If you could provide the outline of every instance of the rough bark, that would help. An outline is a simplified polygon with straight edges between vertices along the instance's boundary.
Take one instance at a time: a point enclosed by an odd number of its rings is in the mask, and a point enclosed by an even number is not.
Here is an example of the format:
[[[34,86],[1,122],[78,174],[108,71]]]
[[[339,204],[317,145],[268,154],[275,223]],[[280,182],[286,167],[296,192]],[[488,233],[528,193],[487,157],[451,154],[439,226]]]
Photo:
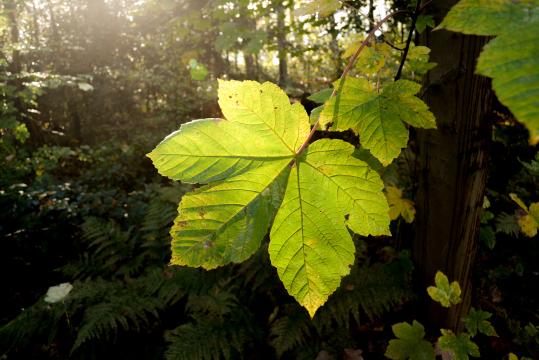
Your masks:
[[[423,321],[434,328],[460,329],[461,325],[460,318],[468,312],[471,299],[471,274],[477,245],[482,207],[487,175],[488,149],[490,133],[486,117],[490,111],[492,94],[489,80],[474,74],[477,57],[486,40],[479,37],[466,36],[442,30],[426,32],[421,41],[432,50],[430,60],[438,64],[427,76],[424,98],[437,120],[438,130],[418,130],[417,143],[418,178],[416,234],[413,249],[414,258],[417,268],[420,289],[426,294],[425,287],[433,283],[436,271],[441,270],[452,280],[458,281],[462,289],[462,303],[447,310],[427,298],[423,308]],[[438,23],[456,1],[432,2],[429,8]]]

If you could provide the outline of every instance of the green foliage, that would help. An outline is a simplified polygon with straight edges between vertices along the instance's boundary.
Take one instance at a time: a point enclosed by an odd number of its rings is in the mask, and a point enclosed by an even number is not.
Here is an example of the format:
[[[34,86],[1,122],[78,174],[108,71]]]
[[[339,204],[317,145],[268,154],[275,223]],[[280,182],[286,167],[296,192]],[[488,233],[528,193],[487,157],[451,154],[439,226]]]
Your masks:
[[[429,27],[433,28],[435,25],[434,19],[432,15],[419,15],[417,19],[415,27],[418,33],[422,33],[427,27]]]
[[[439,302],[442,306],[447,307],[460,303],[461,301],[460,294],[461,296],[461,290],[458,282],[454,281],[450,284],[447,276],[440,271],[438,271],[435,276],[435,286],[429,286],[427,289],[428,294],[434,301]]]
[[[537,234],[539,227],[539,202],[531,203],[529,207],[515,194],[511,192],[510,197],[514,202],[518,204],[520,208],[524,211],[524,215],[520,216],[518,219],[518,223],[523,234],[529,237],[533,237]]]
[[[424,326],[414,320],[411,325],[405,322],[396,324],[392,326],[392,330],[397,339],[390,340],[389,345],[386,351],[385,356],[391,359],[398,360],[404,360],[408,359],[415,360],[422,360],[435,359],[434,349],[431,343],[425,340],[424,341],[425,333]]]
[[[477,310],[472,307],[469,312],[467,316],[463,318],[463,321],[469,334],[473,337],[477,334],[481,333],[488,336],[498,336],[494,328],[488,319],[490,319],[492,315],[491,313],[485,311]]]
[[[165,139],[149,156],[162,175],[187,182],[211,183],[184,197],[180,205],[180,213],[172,230],[172,264],[199,266],[209,269],[232,262],[242,262],[256,252],[272,221],[269,250],[272,262],[287,290],[313,315],[339,285],[341,277],[347,274],[354,258],[354,245],[346,226],[360,235],[388,235],[387,203],[381,190],[383,185],[377,173],[371,170],[367,164],[353,157],[354,147],[338,140],[319,140],[303,150],[309,137],[309,125],[305,111],[298,105],[290,105],[288,98],[277,86],[268,83],[221,81],[219,89],[219,103],[227,120],[208,119],[191,122]],[[252,146],[246,143],[249,139],[257,140]]]
[[[97,284],[98,289],[103,291],[96,294],[92,287],[97,286],[89,282],[88,284],[81,284],[91,289],[84,289],[73,295],[73,301],[78,301],[78,305],[86,302],[86,306],[82,315],[82,322],[72,347],[71,352],[79,350],[82,346],[95,340],[112,339],[116,338],[119,330],[138,332],[145,328],[151,327],[159,319],[159,315],[158,311],[162,308],[162,303],[157,299],[150,296],[142,296],[124,288],[115,288],[113,284]]]
[[[208,71],[206,67],[195,59],[191,59],[189,62],[189,66],[191,79],[198,81],[202,81],[203,80],[207,77],[208,73]]]
[[[470,335],[465,333],[460,334],[456,335],[451,330],[441,329],[442,336],[438,340],[438,344],[441,350],[445,351],[450,353],[453,359],[458,360],[468,360],[470,356],[475,357],[480,357],[479,347],[470,339]]]
[[[310,0],[308,2],[298,9],[297,9],[295,13],[297,16],[310,15],[318,14],[321,17],[325,17],[330,15],[341,7],[340,0]]]
[[[361,145],[372,153],[385,167],[394,160],[407,145],[408,139],[408,131],[404,123],[417,127],[428,128],[435,128],[436,126],[433,114],[429,111],[427,105],[414,95],[419,91],[421,85],[407,80],[400,80],[384,85],[380,91],[366,79],[346,78],[335,83],[335,87],[338,91],[337,96],[330,99],[325,105],[320,117],[320,125],[329,126],[329,130],[342,131],[351,129],[360,136]]]
[[[309,96],[308,99],[316,103],[321,104],[325,103],[331,96],[333,92],[333,89],[329,88],[325,88]]]
[[[496,218],[496,232],[500,232],[504,233],[513,237],[517,237],[520,231],[520,227],[517,219],[514,215],[506,214],[508,213],[501,212]]]
[[[408,199],[402,198],[402,190],[397,187],[393,186],[387,186],[385,190],[386,190],[386,196],[388,200],[389,208],[389,215],[391,220],[395,220],[401,216],[408,223],[412,223],[414,220],[416,211],[414,206],[414,202]]]
[[[294,313],[292,310],[290,315],[286,315],[279,318],[274,321],[271,327],[270,338],[271,344],[276,350],[278,358],[280,357],[286,352],[298,347],[305,345],[305,344],[310,336],[311,328],[308,319],[304,313],[295,311]]]
[[[508,107],[515,116],[527,126],[533,139],[539,137],[539,95],[539,21],[538,12],[539,4],[536,0],[520,1],[516,2],[508,1],[494,1],[461,0],[450,11],[439,27],[468,34],[491,36],[497,36],[485,46],[478,60],[477,73],[493,78],[493,87],[500,101]]]

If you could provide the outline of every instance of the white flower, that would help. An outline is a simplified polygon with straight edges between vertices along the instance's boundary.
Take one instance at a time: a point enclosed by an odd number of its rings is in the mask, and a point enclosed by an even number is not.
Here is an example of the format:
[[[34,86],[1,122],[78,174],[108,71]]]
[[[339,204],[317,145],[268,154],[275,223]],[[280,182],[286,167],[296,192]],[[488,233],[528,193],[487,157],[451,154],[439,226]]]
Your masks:
[[[69,293],[72,290],[73,286],[69,283],[62,283],[62,284],[55,286],[50,287],[48,290],[44,300],[48,303],[55,303],[60,301],[64,299]]]

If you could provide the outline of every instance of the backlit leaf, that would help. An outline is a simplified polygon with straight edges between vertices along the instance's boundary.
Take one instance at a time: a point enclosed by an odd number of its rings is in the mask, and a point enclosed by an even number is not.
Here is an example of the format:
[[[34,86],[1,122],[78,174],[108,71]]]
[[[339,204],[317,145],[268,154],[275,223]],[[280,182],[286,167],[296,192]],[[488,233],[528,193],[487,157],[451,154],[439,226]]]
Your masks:
[[[361,145],[370,151],[385,166],[393,161],[407,145],[408,139],[408,131],[404,123],[417,127],[428,128],[436,128],[434,116],[423,101],[414,96],[420,89],[420,85],[414,82],[406,80],[400,80],[388,84],[379,92],[366,79],[354,78],[345,78],[343,83],[337,81],[334,85],[338,90],[337,96],[330,98],[326,103],[320,115],[320,125],[330,126],[330,130],[341,131],[351,129],[360,136]]]
[[[493,78],[492,85],[500,101],[508,107],[518,120],[522,121],[530,130],[532,141],[539,139],[539,1],[535,0],[514,1],[490,0],[460,0],[449,12],[439,27],[468,34],[492,36],[498,36],[485,46],[478,60],[477,73]]]
[[[402,197],[402,190],[394,186],[386,186],[386,196],[390,207],[389,212],[390,219],[393,220],[397,219],[400,215],[407,223],[412,223],[415,217],[415,212],[416,212],[413,201],[406,199]]]
[[[354,146],[339,140],[319,140],[304,147],[310,131],[308,115],[300,104],[291,105],[286,94],[275,85],[268,83],[260,84],[253,81],[219,81],[219,104],[226,119],[201,119],[182,125],[180,129],[163,140],[149,155],[160,174],[182,182],[207,184],[181,198],[179,214],[172,229],[172,264],[185,265],[211,269],[225,264],[241,262],[251,256],[258,248],[271,226],[269,250],[270,258],[286,288],[313,316],[316,311],[336,289],[354,261],[354,245],[349,230],[362,235],[389,235],[388,205],[383,193],[383,184],[378,174],[364,162],[354,157]]]
[[[515,193],[508,194],[512,200],[519,205],[519,207],[526,213],[518,218],[518,223],[523,234],[529,237],[534,237],[537,233],[539,229],[539,202],[533,203],[528,208],[522,200],[521,200]]]
[[[461,301],[460,294],[461,296],[461,290],[459,284],[455,281],[450,284],[447,276],[440,271],[438,271],[435,276],[435,286],[429,286],[427,289],[429,296],[435,301],[439,302],[442,306],[446,307],[450,307],[452,305],[460,303]]]

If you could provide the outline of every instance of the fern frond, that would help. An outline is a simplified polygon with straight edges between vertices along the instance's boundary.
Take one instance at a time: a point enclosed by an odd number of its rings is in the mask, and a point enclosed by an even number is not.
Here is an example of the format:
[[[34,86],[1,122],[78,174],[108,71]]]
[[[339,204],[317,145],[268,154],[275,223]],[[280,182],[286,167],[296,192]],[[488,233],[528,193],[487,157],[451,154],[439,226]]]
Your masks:
[[[244,351],[246,347],[252,340],[253,336],[247,325],[240,321],[210,321],[202,319],[196,322],[182,325],[166,334],[165,337],[166,341],[170,343],[165,353],[166,360],[213,360],[239,358]]]
[[[517,216],[513,215],[502,212],[496,218],[496,232],[500,232],[504,233],[513,237],[517,237],[520,232],[520,226],[518,223]]]
[[[310,319],[309,319],[304,311],[299,311],[297,309],[289,314],[275,320],[271,326],[270,333],[270,342],[277,352],[278,357],[280,357],[286,352],[295,348],[305,345],[308,341],[311,335]]]
[[[322,332],[329,330],[336,326],[349,329],[352,320],[359,324],[362,312],[370,319],[377,317],[410,299],[413,295],[409,286],[409,279],[412,268],[410,260],[405,255],[387,264],[378,263],[370,265],[355,266],[348,277],[344,278],[338,291],[329,299],[327,303],[314,318],[314,325]]]
[[[159,318],[159,311],[162,307],[162,303],[157,299],[149,297],[140,297],[135,293],[128,291],[121,294],[111,296],[96,304],[88,307],[84,312],[83,319],[71,351],[73,353],[84,344],[93,340],[105,340],[110,343],[115,341],[120,330],[138,332],[145,328],[150,328],[152,321],[158,322]]]

